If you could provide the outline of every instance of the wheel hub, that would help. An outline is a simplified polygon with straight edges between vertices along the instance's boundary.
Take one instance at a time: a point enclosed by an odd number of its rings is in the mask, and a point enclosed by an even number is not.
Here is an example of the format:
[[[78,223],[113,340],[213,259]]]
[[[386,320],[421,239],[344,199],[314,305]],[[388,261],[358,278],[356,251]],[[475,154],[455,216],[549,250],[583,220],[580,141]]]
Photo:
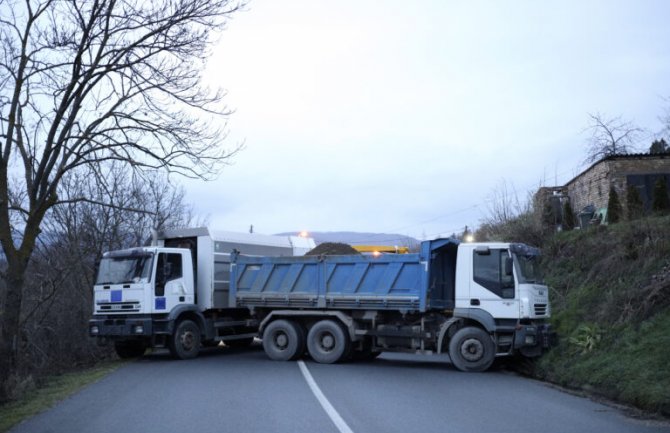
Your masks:
[[[287,335],[283,333],[279,333],[275,338],[275,342],[278,348],[283,349],[285,349],[288,345],[288,339]]]
[[[481,359],[484,355],[484,347],[481,341],[477,339],[472,338],[466,340],[462,343],[460,352],[464,359],[471,362],[477,361]]]
[[[321,340],[321,344],[324,349],[328,350],[332,350],[335,345],[335,341],[334,337],[330,334],[324,334]]]
[[[194,346],[194,338],[195,340],[193,333],[189,331],[185,332],[184,332],[181,338],[181,343],[183,348],[188,351],[192,350]]]

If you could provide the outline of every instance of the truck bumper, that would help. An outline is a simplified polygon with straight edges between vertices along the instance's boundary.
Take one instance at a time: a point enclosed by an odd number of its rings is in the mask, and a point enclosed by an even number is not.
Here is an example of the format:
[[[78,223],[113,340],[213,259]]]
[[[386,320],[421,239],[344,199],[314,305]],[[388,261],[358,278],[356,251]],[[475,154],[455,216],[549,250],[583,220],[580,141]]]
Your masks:
[[[539,325],[525,325],[523,326],[515,332],[514,341],[514,348],[519,350],[524,356],[531,357],[540,356],[543,350],[551,347],[557,345],[557,336],[549,324],[541,324]]]
[[[128,339],[129,337],[138,338],[149,338],[154,334],[168,333],[166,320],[156,320],[150,317],[141,317],[143,316],[121,318],[99,317],[93,317],[89,322],[89,336],[94,337],[114,339]]]

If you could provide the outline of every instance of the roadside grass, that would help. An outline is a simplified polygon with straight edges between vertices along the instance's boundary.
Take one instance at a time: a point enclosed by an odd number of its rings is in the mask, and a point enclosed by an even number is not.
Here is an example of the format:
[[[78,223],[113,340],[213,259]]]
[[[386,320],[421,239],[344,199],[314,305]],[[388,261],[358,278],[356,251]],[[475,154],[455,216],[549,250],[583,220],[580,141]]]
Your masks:
[[[6,432],[18,423],[50,408],[86,386],[99,380],[123,365],[126,361],[110,361],[82,371],[67,373],[47,378],[43,385],[26,393],[22,398],[0,406],[0,433]]]
[[[670,357],[670,216],[648,218],[585,230],[558,234],[544,247],[546,278],[551,288],[553,313],[552,322],[560,337],[560,344],[536,362],[534,376],[570,388],[580,390],[670,417],[670,375],[667,364]]]
[[[670,357],[670,310],[657,315],[641,324],[622,326],[603,332],[602,337],[589,349],[577,344],[581,340],[564,338],[560,347],[551,351],[537,363],[535,374],[541,378],[568,388],[582,390],[620,402],[632,405],[644,410],[670,417],[670,376],[668,372],[667,361]]]

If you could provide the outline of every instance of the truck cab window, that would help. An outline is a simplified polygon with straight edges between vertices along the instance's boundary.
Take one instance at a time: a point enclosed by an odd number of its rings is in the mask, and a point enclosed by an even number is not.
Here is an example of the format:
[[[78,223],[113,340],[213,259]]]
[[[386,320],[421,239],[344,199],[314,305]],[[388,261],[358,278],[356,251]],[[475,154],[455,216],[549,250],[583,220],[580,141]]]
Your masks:
[[[494,249],[485,254],[475,252],[473,259],[473,278],[475,282],[500,297],[508,299],[514,298],[514,281],[513,276],[505,271],[510,268],[506,265],[506,261],[510,259],[507,250]]]
[[[182,278],[183,274],[182,269],[182,258],[181,254],[169,253],[171,254],[167,254],[167,262],[170,266],[169,267],[171,271],[169,277],[167,277],[167,281],[173,280],[175,279]]]
[[[183,277],[182,262],[182,258],[181,254],[171,253],[160,253],[157,260],[155,293],[155,296],[164,296],[165,288],[165,284],[170,281]]]

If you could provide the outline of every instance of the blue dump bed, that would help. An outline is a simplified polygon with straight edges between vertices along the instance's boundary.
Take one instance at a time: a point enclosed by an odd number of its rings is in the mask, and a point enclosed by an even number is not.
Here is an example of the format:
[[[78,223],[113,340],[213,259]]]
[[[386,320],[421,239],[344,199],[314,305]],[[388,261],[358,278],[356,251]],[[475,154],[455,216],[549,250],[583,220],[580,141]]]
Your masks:
[[[275,308],[348,309],[419,311],[423,312],[430,308],[447,308],[453,305],[453,288],[456,241],[442,240],[423,242],[421,254],[389,254],[376,257],[359,255],[343,256],[262,257],[235,255],[232,259],[230,288],[231,304],[240,307]],[[449,269],[429,272],[430,267],[438,264]],[[444,281],[446,275],[452,284],[437,284],[436,280]],[[444,290],[450,285],[452,290]]]

